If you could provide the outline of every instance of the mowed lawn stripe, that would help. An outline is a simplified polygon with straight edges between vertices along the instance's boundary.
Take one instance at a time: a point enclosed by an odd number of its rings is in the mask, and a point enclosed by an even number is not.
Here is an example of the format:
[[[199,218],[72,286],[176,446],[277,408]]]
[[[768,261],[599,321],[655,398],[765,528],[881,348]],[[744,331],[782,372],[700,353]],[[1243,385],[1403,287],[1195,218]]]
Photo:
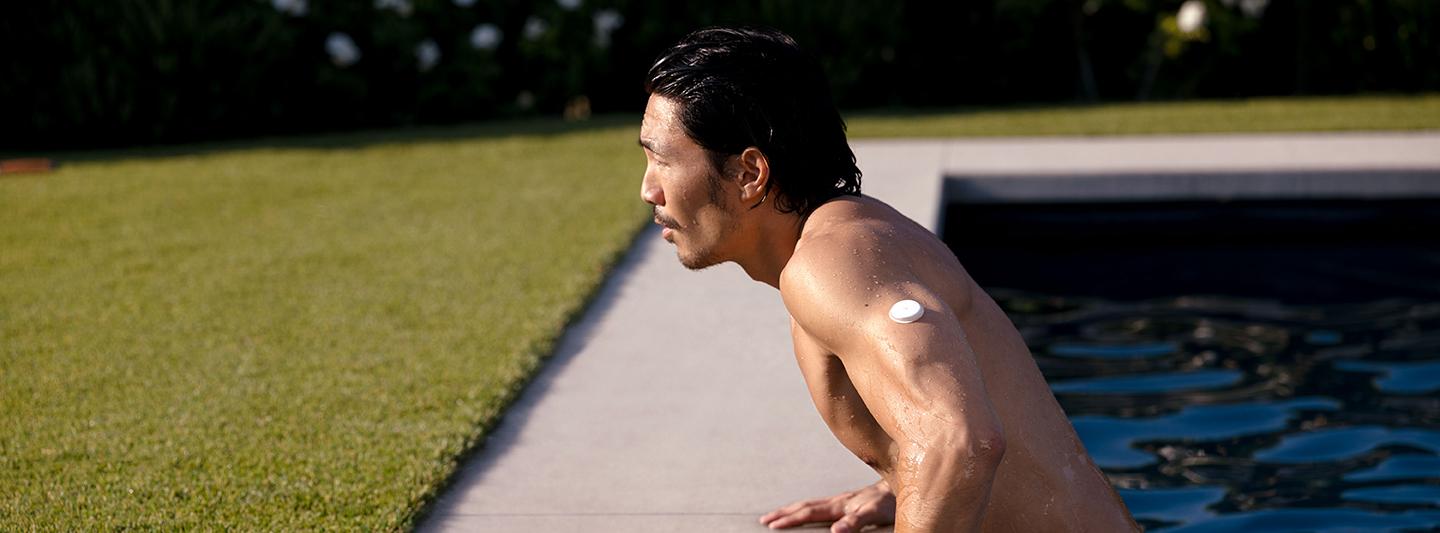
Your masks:
[[[53,174],[0,179],[0,397],[0,525],[85,530],[120,527],[306,529],[403,529],[537,364],[647,216],[635,190],[644,162],[628,133],[610,129],[589,132],[384,145],[350,149],[253,149],[199,155],[67,164]]]

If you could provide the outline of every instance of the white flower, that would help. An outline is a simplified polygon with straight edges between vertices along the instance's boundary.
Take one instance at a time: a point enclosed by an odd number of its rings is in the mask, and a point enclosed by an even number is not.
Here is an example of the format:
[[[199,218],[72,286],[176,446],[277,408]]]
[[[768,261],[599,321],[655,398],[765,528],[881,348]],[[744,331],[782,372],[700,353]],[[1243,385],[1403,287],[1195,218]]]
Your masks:
[[[1270,0],[1221,0],[1222,4],[1232,8],[1238,5],[1241,11],[1247,16],[1253,18],[1257,18],[1262,15]]]
[[[530,17],[526,22],[523,29],[523,36],[527,39],[534,40],[544,35],[548,29],[548,25],[544,20],[534,17]]]
[[[1240,3],[1241,10],[1248,16],[1252,18],[1258,18],[1264,11],[1268,4],[1269,0],[1241,0]]]
[[[387,9],[391,9],[403,17],[408,17],[413,11],[413,6],[410,0],[374,0],[374,8],[378,10]]]
[[[330,57],[333,64],[340,67],[346,67],[355,63],[361,58],[361,53],[355,43],[347,34],[339,32],[333,32],[327,38],[325,42],[325,48]]]
[[[434,67],[439,61],[441,57],[441,52],[437,43],[432,39],[427,39],[419,44],[415,50],[418,66],[421,71],[427,71]]]
[[[607,9],[596,12],[593,19],[595,44],[598,48],[607,48],[610,43],[610,39],[612,32],[623,24],[624,20],[622,15],[613,9]]]
[[[1177,25],[1179,30],[1183,33],[1192,33],[1200,30],[1204,23],[1206,15],[1204,2],[1200,0],[1186,0],[1181,6],[1177,15]]]
[[[470,44],[477,49],[493,50],[497,47],[502,37],[502,35],[498,27],[493,24],[486,23],[476,26],[470,34]]]
[[[581,3],[581,0],[556,0],[559,6],[566,10],[574,10],[578,8]]]
[[[1205,5],[1204,1],[1198,0],[1185,0],[1185,4],[1179,4],[1179,13],[1175,13],[1175,26],[1179,26],[1179,30],[1183,33],[1196,33],[1205,23]]]
[[[303,16],[308,12],[308,0],[271,0],[272,6],[279,12],[298,17]]]

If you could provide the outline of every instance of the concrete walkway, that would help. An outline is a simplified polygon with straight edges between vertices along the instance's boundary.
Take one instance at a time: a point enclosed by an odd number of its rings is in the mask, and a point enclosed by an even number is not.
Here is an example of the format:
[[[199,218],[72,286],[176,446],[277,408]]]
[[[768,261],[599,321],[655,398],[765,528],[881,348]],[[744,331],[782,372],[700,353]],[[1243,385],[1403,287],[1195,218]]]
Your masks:
[[[752,281],[732,264],[692,273],[677,264],[672,247],[651,230],[643,233],[582,318],[564,335],[560,347],[421,527],[422,531],[758,532],[760,515],[796,499],[825,496],[871,483],[878,477],[837,443],[816,413],[790,350],[787,315],[774,289]],[[1382,134],[1223,136],[1060,139],[869,141],[852,143],[865,173],[864,190],[935,230],[941,220],[942,197],[974,202],[1055,200],[1057,187],[1094,200],[1108,197],[1095,191],[1110,190],[1115,198],[1285,197],[1335,195],[1440,195],[1440,133]],[[1249,179],[1212,179],[1195,176],[1250,175]]]

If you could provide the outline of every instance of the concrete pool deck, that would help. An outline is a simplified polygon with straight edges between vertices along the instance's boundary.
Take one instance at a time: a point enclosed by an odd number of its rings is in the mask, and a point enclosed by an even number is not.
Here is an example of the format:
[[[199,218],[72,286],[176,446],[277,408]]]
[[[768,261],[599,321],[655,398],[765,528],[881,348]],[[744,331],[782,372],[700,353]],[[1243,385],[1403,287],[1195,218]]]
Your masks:
[[[816,413],[790,350],[788,317],[775,291],[750,280],[733,264],[691,273],[676,263],[673,249],[652,229],[642,233],[581,318],[567,332],[552,357],[435,506],[419,530],[509,532],[586,530],[603,532],[692,531],[734,532],[765,531],[757,517],[793,500],[832,495],[873,482],[878,477],[836,442]],[[944,201],[1160,200],[1222,198],[1440,197],[1440,132],[1388,133],[858,141],[852,144],[865,175],[864,190],[934,230],[940,226]],[[828,530],[828,526],[813,525],[801,530]]]

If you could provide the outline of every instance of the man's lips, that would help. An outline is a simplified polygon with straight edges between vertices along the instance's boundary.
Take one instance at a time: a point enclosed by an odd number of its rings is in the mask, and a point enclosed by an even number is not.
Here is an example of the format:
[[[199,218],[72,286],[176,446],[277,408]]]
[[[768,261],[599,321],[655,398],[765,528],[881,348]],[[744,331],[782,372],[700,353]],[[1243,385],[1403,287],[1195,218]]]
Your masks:
[[[654,218],[654,222],[662,227],[662,238],[668,241],[675,230],[676,229],[662,221],[658,216]]]

